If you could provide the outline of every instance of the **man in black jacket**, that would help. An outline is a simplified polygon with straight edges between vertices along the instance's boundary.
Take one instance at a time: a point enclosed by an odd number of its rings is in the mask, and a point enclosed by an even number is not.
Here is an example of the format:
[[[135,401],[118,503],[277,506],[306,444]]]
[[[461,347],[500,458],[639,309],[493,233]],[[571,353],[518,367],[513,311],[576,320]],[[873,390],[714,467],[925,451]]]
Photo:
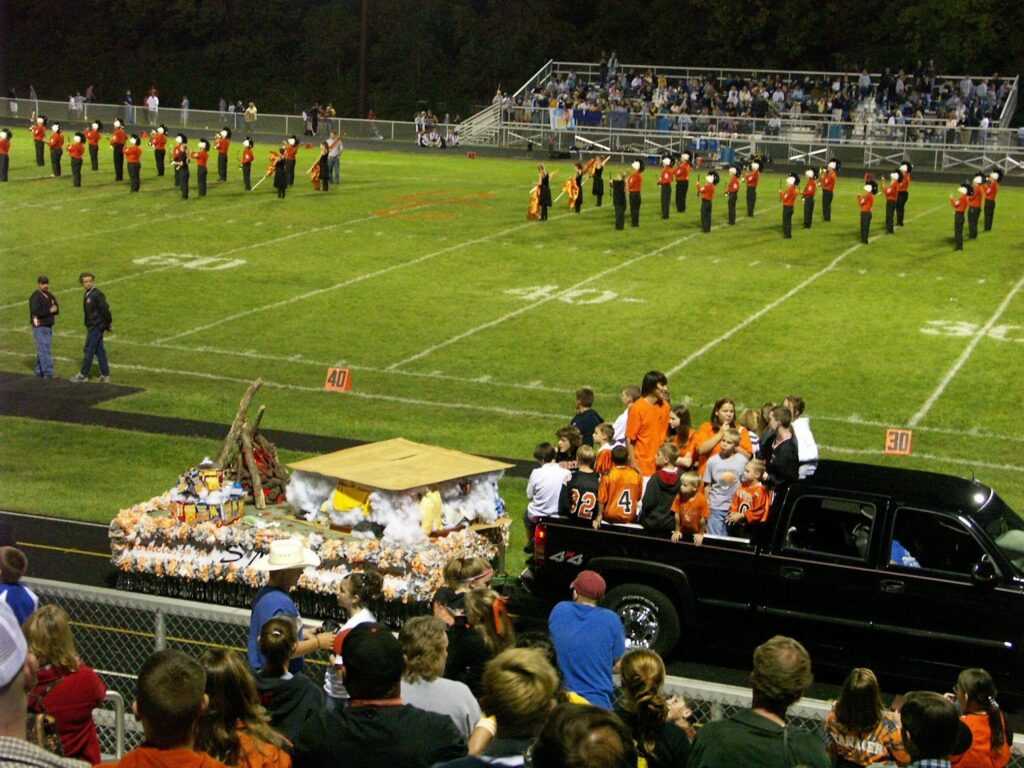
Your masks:
[[[87,329],[87,335],[84,350],[84,356],[81,372],[68,380],[76,383],[88,381],[93,358],[97,357],[101,374],[98,381],[105,383],[110,382],[110,372],[103,341],[104,332],[112,331],[112,315],[104,294],[94,286],[94,276],[87,271],[80,274],[79,280],[85,291],[83,299],[84,323]]]
[[[56,316],[59,312],[59,308],[56,298],[49,290],[49,278],[45,276],[39,276],[37,282],[37,288],[29,299],[30,319],[33,331],[37,353],[37,365],[35,370],[36,376],[43,378],[54,378],[54,372],[52,356],[52,334]]]

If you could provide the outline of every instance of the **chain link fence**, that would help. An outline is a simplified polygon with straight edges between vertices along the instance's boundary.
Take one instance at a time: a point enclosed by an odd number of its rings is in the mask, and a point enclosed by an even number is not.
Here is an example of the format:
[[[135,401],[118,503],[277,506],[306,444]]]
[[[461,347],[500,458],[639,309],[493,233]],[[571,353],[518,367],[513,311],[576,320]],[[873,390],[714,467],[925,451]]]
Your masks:
[[[100,674],[111,693],[103,707],[94,712],[104,755],[117,756],[142,742],[142,729],[130,714],[130,702],[134,701],[136,676],[144,661],[155,651],[169,647],[194,657],[211,648],[224,648],[246,653],[249,610],[90,587],[42,579],[25,579],[43,604],[56,603],[68,613],[80,657]],[[750,706],[752,693],[746,688],[669,676],[665,692],[683,696],[692,711],[692,722],[698,727]],[[821,725],[831,707],[829,702],[803,698],[789,710],[789,724],[820,735]],[[326,653],[307,658],[306,673],[319,684],[329,663]],[[1015,738],[1011,768],[1024,768],[1024,735]]]

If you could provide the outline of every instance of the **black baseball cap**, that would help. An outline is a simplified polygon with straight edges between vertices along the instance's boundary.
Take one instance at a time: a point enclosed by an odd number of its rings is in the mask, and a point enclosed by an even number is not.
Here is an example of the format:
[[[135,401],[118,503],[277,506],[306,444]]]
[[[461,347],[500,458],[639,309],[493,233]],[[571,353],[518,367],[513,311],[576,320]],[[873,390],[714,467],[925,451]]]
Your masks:
[[[343,633],[340,642],[335,643],[337,654],[342,656],[344,665],[348,674],[375,681],[388,682],[400,680],[404,670],[404,657],[400,643],[387,627],[374,623],[362,623]]]
[[[50,281],[48,277],[44,275],[40,275],[37,280],[37,284],[48,284]]]

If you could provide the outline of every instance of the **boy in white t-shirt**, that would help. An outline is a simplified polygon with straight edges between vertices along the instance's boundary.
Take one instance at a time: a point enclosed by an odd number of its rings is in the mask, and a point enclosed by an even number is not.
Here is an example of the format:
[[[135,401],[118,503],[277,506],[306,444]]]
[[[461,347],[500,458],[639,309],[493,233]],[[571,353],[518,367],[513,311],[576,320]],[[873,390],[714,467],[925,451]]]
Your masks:
[[[531,473],[526,490],[528,505],[524,515],[524,521],[528,542],[525,551],[531,552],[534,532],[537,522],[544,518],[557,516],[559,499],[562,487],[571,477],[571,472],[555,462],[556,452],[554,446],[547,441],[537,445],[534,451],[534,457],[540,466]]]

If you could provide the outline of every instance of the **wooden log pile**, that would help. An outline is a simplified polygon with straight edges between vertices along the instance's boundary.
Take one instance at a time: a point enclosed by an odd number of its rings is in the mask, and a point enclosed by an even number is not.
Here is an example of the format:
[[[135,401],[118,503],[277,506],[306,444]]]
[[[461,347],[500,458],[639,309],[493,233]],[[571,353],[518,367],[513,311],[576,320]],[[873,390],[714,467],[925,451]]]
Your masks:
[[[265,406],[259,406],[255,419],[249,421],[249,412],[254,395],[263,385],[262,379],[258,378],[248,388],[241,400],[234,419],[214,461],[216,465],[223,469],[228,480],[239,482],[248,493],[246,501],[254,504],[259,509],[264,509],[268,502],[272,504],[283,503],[289,478],[286,468],[280,463],[275,446],[259,433],[259,427],[265,411]]]

